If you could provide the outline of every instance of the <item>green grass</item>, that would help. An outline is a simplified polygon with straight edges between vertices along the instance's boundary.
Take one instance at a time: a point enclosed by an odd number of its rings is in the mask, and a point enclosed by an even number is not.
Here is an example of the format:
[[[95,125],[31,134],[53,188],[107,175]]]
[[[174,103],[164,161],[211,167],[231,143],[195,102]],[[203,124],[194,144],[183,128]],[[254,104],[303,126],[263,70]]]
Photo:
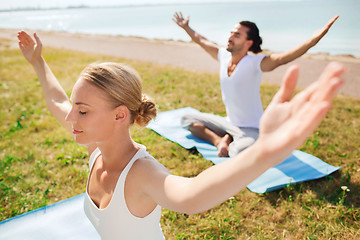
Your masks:
[[[341,170],[323,179],[307,182],[265,194],[257,194],[244,190],[229,200],[202,214],[191,215],[181,214],[163,209],[161,223],[166,239],[355,239],[360,237],[360,193],[360,100],[340,95],[336,100],[333,108],[319,128],[301,148],[335,166],[342,166]],[[47,110],[40,86],[32,68],[23,58],[20,51],[3,48],[0,53],[0,220],[4,220],[15,216],[84,192],[88,173],[88,157],[84,148],[77,145],[72,138],[56,121]],[[172,67],[79,52],[45,48],[44,55],[55,74],[68,94],[82,69],[88,64],[95,61],[114,61],[123,62],[135,68],[143,78],[144,91],[155,99],[160,112],[188,106],[193,107],[202,111],[225,115],[225,110],[221,99],[218,75],[189,71]],[[147,146],[149,152],[174,174],[185,176],[194,176],[213,164],[194,151],[184,149],[146,128],[133,127],[132,134],[134,140]],[[279,87],[262,85],[261,91],[265,107]],[[341,186],[346,186],[351,191],[343,190]]]

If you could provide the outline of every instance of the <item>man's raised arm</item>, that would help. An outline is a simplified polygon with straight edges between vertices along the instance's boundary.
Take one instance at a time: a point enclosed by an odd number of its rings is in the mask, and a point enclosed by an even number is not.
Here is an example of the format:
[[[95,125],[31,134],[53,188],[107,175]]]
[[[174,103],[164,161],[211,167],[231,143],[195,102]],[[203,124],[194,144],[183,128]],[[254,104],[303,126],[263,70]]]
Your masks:
[[[210,41],[198,33],[193,30],[189,25],[189,16],[185,19],[182,14],[181,12],[176,12],[173,16],[173,21],[179,26],[184,29],[194,42],[198,44],[208,53],[215,59],[218,60],[217,56],[218,54],[219,46],[216,44]]]
[[[312,37],[305,42],[299,46],[295,47],[295,48],[283,53],[279,53],[271,54],[265,57],[262,61],[260,67],[261,65],[261,70],[264,72],[271,71],[280,66],[281,65],[288,63],[292,61],[306,53],[309,49],[315,46],[325,35],[333,24],[338,18],[340,16],[335,16],[323,27],[315,32]]]

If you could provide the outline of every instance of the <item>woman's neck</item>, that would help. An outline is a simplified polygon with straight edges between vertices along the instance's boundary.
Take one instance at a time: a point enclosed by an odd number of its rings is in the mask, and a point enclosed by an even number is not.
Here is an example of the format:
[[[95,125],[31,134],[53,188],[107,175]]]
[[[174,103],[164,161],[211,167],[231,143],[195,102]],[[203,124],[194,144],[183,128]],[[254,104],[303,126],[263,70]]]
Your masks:
[[[131,139],[130,134],[124,134],[114,140],[110,140],[98,143],[97,144],[98,148],[100,149],[104,168],[109,170],[109,171],[113,170],[118,171],[116,170],[121,170],[125,167],[135,154],[140,147]]]

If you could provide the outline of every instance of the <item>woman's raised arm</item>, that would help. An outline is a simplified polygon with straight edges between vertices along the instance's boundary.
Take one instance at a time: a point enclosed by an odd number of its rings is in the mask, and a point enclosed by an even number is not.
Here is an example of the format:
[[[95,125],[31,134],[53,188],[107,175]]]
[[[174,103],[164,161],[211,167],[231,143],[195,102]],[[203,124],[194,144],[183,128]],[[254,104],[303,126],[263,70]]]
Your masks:
[[[68,97],[60,84],[52,72],[48,65],[44,59],[41,54],[42,48],[42,44],[39,38],[35,32],[34,35],[35,40],[24,31],[18,32],[19,46],[23,54],[26,59],[33,67],[38,77],[40,84],[41,84],[46,101],[48,109],[59,122],[70,132],[72,132],[72,128],[70,124],[64,120],[71,108],[71,104]]]

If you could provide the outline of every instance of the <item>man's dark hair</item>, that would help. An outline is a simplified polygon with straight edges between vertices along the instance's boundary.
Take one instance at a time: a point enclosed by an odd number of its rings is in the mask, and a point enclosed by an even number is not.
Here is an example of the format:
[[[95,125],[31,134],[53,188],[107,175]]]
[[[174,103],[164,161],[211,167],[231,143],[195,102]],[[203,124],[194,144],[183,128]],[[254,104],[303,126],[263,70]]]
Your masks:
[[[239,24],[248,28],[250,29],[247,32],[247,40],[252,40],[253,42],[252,46],[248,50],[254,53],[258,53],[262,51],[261,47],[262,41],[262,39],[259,34],[259,30],[255,23],[248,21],[240,21]]]

